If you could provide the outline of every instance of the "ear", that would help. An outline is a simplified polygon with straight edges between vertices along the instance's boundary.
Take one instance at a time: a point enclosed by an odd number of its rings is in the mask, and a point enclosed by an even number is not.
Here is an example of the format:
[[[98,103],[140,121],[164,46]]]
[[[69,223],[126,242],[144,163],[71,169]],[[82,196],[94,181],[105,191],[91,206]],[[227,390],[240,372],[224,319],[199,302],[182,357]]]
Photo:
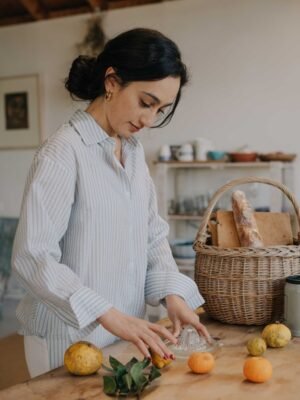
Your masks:
[[[109,67],[106,71],[105,75],[105,79],[104,84],[106,92],[114,92],[120,87],[120,83],[119,83],[117,78],[116,77],[116,72],[114,68],[113,67]]]

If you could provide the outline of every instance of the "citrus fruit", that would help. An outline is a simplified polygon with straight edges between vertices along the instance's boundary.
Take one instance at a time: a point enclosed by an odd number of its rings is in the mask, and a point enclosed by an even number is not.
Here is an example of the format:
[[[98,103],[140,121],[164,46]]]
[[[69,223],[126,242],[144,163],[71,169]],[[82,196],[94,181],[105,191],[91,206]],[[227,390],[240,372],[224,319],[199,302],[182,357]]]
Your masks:
[[[265,352],[267,347],[264,339],[260,337],[255,337],[250,339],[249,339],[247,343],[247,349],[250,355],[255,356],[260,356]]]
[[[89,375],[94,373],[101,367],[103,356],[102,351],[90,342],[80,341],[73,344],[65,351],[64,358],[64,364],[67,370],[71,373],[75,375]]]
[[[153,365],[160,369],[163,368],[172,362],[172,360],[170,359],[165,359],[163,358],[158,354],[154,352],[150,349],[151,360],[152,360]]]
[[[273,323],[275,324],[270,324],[265,327],[262,332],[262,337],[266,342],[269,347],[275,347],[273,348],[284,347],[290,341],[292,336],[291,333],[290,329],[285,325],[280,323]]]
[[[215,364],[215,360],[213,355],[211,353],[207,352],[195,352],[191,353],[188,359],[188,365],[192,372],[200,374],[206,373],[210,372],[213,368]]]
[[[246,379],[252,382],[258,383],[262,383],[265,382],[271,378],[272,374],[272,365],[266,358],[262,357],[251,357],[246,359],[244,363],[243,370],[244,375]]]

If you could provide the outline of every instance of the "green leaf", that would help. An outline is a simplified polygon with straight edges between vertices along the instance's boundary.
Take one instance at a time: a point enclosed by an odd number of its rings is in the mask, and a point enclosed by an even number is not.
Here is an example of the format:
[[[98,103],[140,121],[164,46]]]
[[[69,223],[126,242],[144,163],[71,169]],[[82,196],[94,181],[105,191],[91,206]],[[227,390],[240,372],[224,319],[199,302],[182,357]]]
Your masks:
[[[118,388],[122,390],[124,388],[126,389],[127,387],[125,383],[124,382],[123,377],[126,373],[127,375],[127,371],[125,367],[126,366],[118,366],[118,367],[115,373],[115,377]]]
[[[134,356],[130,361],[125,364],[125,366],[128,372],[129,372],[132,366],[137,362],[138,362],[138,358],[137,360]]]
[[[137,387],[138,391],[142,391],[146,384],[147,384],[148,380],[143,373],[144,364],[143,360],[142,362],[138,362],[132,366],[131,371],[130,369],[130,374],[133,380]]]
[[[150,382],[157,378],[161,376],[161,372],[154,366],[152,366],[150,371],[149,378],[149,382]]]
[[[130,374],[126,373],[122,378],[123,378],[124,383],[128,389],[129,391],[131,388],[132,382],[133,382],[132,378]]]
[[[111,356],[109,356],[109,361],[112,368],[116,371],[119,366],[125,367],[124,366],[120,361],[119,361],[113,357]]]
[[[117,386],[115,378],[111,376],[103,376],[104,386],[104,393],[109,394],[107,395],[115,394],[117,390]]]
[[[150,366],[151,360],[147,358],[144,358],[142,362],[143,366],[143,369],[147,367],[149,364]]]

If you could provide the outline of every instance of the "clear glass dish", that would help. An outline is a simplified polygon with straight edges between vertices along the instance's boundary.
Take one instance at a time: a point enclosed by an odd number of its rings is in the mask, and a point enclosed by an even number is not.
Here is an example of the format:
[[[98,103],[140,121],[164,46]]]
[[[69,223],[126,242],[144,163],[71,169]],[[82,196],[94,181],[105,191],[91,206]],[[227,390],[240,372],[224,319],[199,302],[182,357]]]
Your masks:
[[[212,338],[210,343],[201,335],[197,332],[195,328],[190,325],[188,325],[182,329],[181,333],[178,338],[178,342],[175,346],[173,343],[167,342],[169,349],[173,352],[177,359],[184,359],[188,358],[191,353],[196,351],[201,352],[211,352],[212,354],[217,355],[221,349],[222,343]]]

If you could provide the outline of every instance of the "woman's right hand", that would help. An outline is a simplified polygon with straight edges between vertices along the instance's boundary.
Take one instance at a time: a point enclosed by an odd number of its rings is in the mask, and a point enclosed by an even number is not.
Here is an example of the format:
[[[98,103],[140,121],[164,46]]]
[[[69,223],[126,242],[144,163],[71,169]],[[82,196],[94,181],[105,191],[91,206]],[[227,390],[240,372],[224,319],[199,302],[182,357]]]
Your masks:
[[[149,348],[159,355],[163,358],[170,358],[174,359],[174,354],[171,352],[163,341],[161,337],[167,339],[174,344],[177,344],[177,339],[164,327],[159,325],[142,319],[127,315],[114,308],[112,308],[96,320],[104,327],[104,328],[114,335],[133,343],[145,357],[150,358]]]

